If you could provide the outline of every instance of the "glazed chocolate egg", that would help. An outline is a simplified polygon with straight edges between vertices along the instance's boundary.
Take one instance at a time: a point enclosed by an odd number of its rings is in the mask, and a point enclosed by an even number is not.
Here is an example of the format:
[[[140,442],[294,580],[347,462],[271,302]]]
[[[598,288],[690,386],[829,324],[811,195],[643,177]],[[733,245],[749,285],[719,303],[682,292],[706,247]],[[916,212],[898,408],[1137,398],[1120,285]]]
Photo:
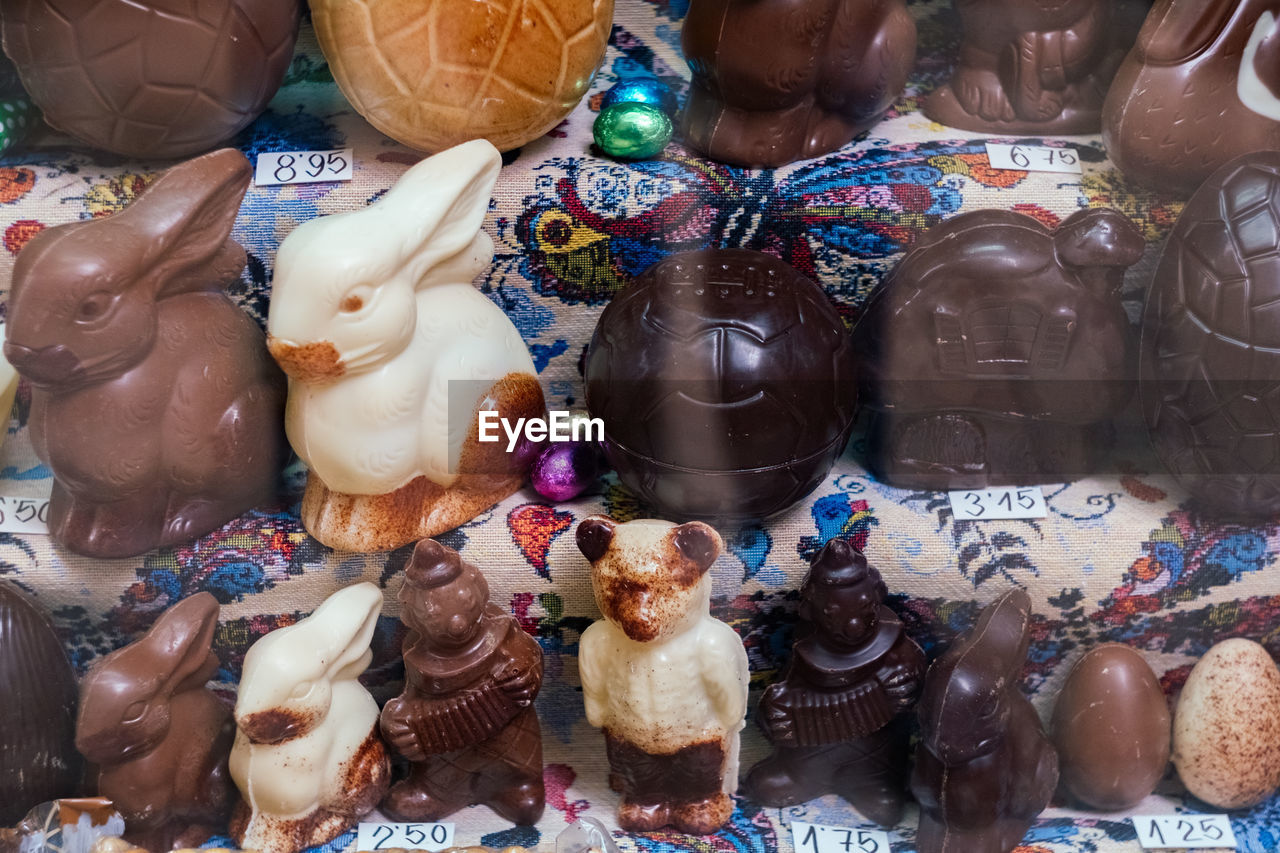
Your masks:
[[[1140,653],[1125,645],[1110,643],[1092,649],[1073,666],[1055,704],[1051,734],[1059,756],[1061,785],[1072,797],[1095,809],[1110,812],[1131,808],[1151,793],[1163,776],[1169,760],[1171,716],[1158,680]]]
[[[1239,638],[1222,641],[1211,648],[1193,668],[1183,688],[1175,711],[1172,759],[1185,786],[1192,794],[1211,805],[1225,809],[1247,808],[1266,800],[1280,785],[1280,673],[1264,646],[1249,640]]]
[[[1280,151],[1261,151],[1236,159],[1218,171],[1191,197],[1167,242],[1148,295],[1143,322],[1139,388],[1150,436],[1163,465],[1186,487],[1201,509],[1233,518],[1263,518],[1280,513]]]
[[[782,261],[751,250],[724,249],[674,255],[650,268],[609,304],[601,316],[585,358],[586,400],[591,414],[604,420],[606,457],[623,483],[654,508],[673,519],[700,518],[735,520],[764,517],[785,510],[815,488],[843,450],[851,429],[856,394],[849,334],[822,288]]]
[[[261,113],[280,85],[292,57],[300,16],[300,0],[205,0],[183,3],[172,0],[96,0],[62,4],[47,0],[5,0],[0,6],[4,50],[17,66],[23,84],[49,124],[95,147],[134,158],[176,158],[204,152],[234,135]]]

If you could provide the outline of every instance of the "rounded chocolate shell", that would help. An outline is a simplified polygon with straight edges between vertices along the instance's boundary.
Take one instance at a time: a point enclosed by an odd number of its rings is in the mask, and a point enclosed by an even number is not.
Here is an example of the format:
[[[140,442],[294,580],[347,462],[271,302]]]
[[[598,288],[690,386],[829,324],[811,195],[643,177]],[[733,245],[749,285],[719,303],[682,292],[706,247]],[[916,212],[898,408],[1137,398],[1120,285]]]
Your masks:
[[[92,146],[127,156],[143,158],[176,158],[201,153],[230,138],[260,114],[278,88],[292,58],[301,11],[299,0],[206,0],[197,4],[164,0],[91,0],[63,5],[46,0],[6,0],[0,7],[4,50],[17,66],[24,85],[50,125]]]
[[[851,344],[842,320],[820,287],[781,260],[751,250],[724,249],[675,255],[651,267],[604,310],[589,347],[585,362],[586,401],[592,415],[605,421],[605,454],[624,484],[657,510],[673,518],[739,519],[764,517],[786,509],[814,489],[843,450],[851,429],[856,395]]]
[[[0,693],[0,826],[13,825],[38,803],[77,793],[81,774],[81,759],[74,745],[77,688],[74,675],[50,620],[30,598],[12,584],[0,582]]]
[[[1162,462],[1204,510],[1232,518],[1268,517],[1280,512],[1280,151],[1262,151],[1240,157],[1218,171],[1191,197],[1169,238],[1148,295],[1143,323],[1140,365],[1140,392],[1151,439]]]

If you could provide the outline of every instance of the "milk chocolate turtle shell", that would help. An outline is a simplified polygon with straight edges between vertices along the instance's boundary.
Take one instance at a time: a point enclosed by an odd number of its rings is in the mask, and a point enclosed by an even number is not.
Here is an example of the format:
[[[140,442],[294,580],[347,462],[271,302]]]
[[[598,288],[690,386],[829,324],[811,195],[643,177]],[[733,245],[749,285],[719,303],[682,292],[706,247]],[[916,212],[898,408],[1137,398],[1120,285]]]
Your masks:
[[[339,87],[358,111],[377,129],[409,147],[435,153],[474,138],[485,138],[503,151],[517,148],[553,129],[584,96],[602,60],[612,24],[614,0],[310,0],[318,39]]]
[[[52,126],[98,148],[126,156],[142,158],[178,158],[201,153],[230,138],[259,115],[278,88],[292,58],[300,14],[299,0],[40,0],[2,0],[0,11],[4,50],[16,64],[24,86]]]

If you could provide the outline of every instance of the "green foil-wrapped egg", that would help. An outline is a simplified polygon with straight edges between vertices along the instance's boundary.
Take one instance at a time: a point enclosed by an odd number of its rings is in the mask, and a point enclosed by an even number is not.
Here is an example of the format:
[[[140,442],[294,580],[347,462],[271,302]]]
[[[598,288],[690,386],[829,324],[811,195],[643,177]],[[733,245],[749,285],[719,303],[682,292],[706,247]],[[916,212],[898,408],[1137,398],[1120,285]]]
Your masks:
[[[5,151],[23,141],[27,134],[32,118],[32,107],[30,101],[23,97],[0,99],[0,152]]]
[[[641,103],[629,102],[608,106],[600,112],[594,124],[593,132],[596,145],[608,156],[624,159],[643,159],[655,156],[665,148],[673,133],[673,126],[670,118],[659,108]]]

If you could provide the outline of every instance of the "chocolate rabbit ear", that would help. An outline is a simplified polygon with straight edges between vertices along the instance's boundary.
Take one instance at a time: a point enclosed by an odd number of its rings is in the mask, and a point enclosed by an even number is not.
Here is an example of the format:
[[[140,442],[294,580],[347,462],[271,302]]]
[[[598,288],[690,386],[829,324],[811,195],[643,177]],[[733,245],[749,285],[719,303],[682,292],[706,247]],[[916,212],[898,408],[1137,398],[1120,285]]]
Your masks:
[[[1176,64],[1190,59],[1217,39],[1236,10],[1238,3],[1196,2],[1181,2],[1177,0],[1157,0],[1156,6],[1150,12],[1139,34],[1138,45],[1149,61],[1164,64]]]
[[[244,155],[233,149],[222,149],[175,166],[162,175],[127,208],[115,218],[127,224],[142,240],[139,272],[156,293],[173,293],[189,287],[207,289],[211,277],[216,279],[232,263],[220,255],[229,254],[227,242],[252,176],[252,170]],[[243,267],[243,250],[240,250],[239,266]],[[217,274],[210,276],[209,265],[214,266]],[[183,275],[190,272],[201,273],[193,276]]]
[[[1030,637],[1031,599],[1023,589],[1015,589],[1006,593],[982,611],[976,624],[969,634],[966,649],[976,659],[995,662],[996,666],[988,667],[984,666],[975,671],[975,677],[988,676],[994,680],[1014,680],[1020,677],[1027,655]]]
[[[137,645],[138,651],[146,651],[154,660],[154,672],[163,673],[169,693],[180,687],[193,676],[202,675],[201,684],[211,678],[218,662],[211,649],[220,611],[218,601],[209,592],[201,592],[187,598],[165,611]]]

